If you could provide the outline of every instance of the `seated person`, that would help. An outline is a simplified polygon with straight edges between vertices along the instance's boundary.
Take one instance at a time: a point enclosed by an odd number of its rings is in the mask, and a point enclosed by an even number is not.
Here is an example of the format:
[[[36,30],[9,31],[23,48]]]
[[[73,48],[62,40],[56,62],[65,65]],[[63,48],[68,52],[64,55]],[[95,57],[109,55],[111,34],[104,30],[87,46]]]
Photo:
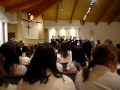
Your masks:
[[[18,74],[24,74],[25,73],[27,69],[26,66],[20,64],[19,61],[19,54],[20,56],[19,51],[17,44],[17,41],[10,41],[1,45],[1,52],[5,59],[4,66],[8,73],[13,75]]]
[[[58,70],[56,66],[56,62],[57,58],[56,54],[52,46],[51,46],[47,44],[42,44],[44,45],[39,46],[35,52],[33,57],[31,61],[29,66],[28,67],[27,71],[24,76],[22,80],[21,79],[19,83],[18,84],[18,90],[76,90],[75,87],[75,86],[72,80],[68,77],[64,75],[59,71]]]
[[[23,46],[22,49],[22,56],[20,56],[19,61],[20,59],[20,64],[25,65],[29,65],[30,61],[30,59],[28,55],[27,56],[27,52],[30,52],[27,50],[29,50],[27,46]]]
[[[119,86],[120,81],[120,77],[116,72],[115,74],[116,70],[118,59],[117,51],[115,47],[114,46],[107,43],[103,43],[105,44],[102,44],[96,47],[92,54],[93,60],[89,63],[88,67],[84,68],[84,69],[77,73],[76,77],[75,82],[77,89],[78,90],[120,90],[120,84]]]
[[[72,51],[73,56],[74,54],[73,59],[73,61],[68,63],[67,66],[67,71],[74,72],[79,71],[85,67],[86,65],[86,59],[84,50],[81,48],[83,47],[78,46],[74,47],[74,49]]]
[[[69,43],[65,41],[63,42],[62,42],[59,50],[58,51],[57,58],[57,62],[60,63],[68,63],[72,61],[72,53],[69,49]]]
[[[0,51],[0,90],[17,90],[17,86],[12,84],[7,80],[6,81],[6,77],[8,76],[8,73],[4,66],[5,59],[1,52],[1,49]]]

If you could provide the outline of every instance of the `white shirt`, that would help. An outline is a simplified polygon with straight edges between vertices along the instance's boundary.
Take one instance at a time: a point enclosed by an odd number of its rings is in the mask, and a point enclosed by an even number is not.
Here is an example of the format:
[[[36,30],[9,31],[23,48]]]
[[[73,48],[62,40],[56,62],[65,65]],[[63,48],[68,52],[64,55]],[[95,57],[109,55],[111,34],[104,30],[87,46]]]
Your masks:
[[[75,65],[74,60],[73,62],[69,62],[67,65],[67,69],[66,67],[67,71],[74,72],[72,71],[77,71],[77,69]]]
[[[61,54],[57,54],[57,62],[60,63],[68,63],[72,61],[72,52],[70,51],[68,51],[68,56],[65,58],[62,57]]]
[[[82,82],[83,78],[82,77],[82,71],[78,72],[76,76],[75,82],[77,90],[120,90],[120,75],[119,77],[116,73],[112,73],[109,68],[105,67],[107,66],[100,65],[96,65],[93,69],[94,70],[90,71],[90,75],[88,79],[89,80],[87,80],[84,82]]]
[[[56,63],[57,69],[61,72],[63,72],[63,65],[59,63]]]
[[[25,65],[29,65],[30,61],[30,58],[26,56],[21,56],[20,59],[20,64]]]
[[[0,86],[0,90],[17,90],[17,86],[16,85],[8,84],[7,88],[6,85],[4,85]]]
[[[28,82],[23,82],[23,80],[21,80],[18,84],[18,90],[76,90],[75,87],[75,86],[72,80],[68,77],[64,75],[63,74],[63,78],[57,78],[52,75],[51,75],[48,80],[50,80],[45,84],[40,84],[40,81],[35,82],[37,83],[32,84],[26,83]]]
[[[15,68],[14,70],[14,74],[25,74],[26,70],[27,72],[27,67],[24,65],[22,65],[18,64]]]

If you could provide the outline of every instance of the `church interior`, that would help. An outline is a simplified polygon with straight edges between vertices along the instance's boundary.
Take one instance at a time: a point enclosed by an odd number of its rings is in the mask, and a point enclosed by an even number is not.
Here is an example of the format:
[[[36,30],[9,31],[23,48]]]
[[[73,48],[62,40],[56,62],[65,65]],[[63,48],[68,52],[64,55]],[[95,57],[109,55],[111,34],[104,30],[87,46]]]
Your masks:
[[[120,90],[120,36],[120,0],[0,0],[0,90]],[[10,88],[8,83],[10,83]],[[36,81],[40,81],[39,83]],[[5,85],[8,84],[8,86]]]
[[[43,41],[50,42],[51,37],[53,36],[57,37],[60,36],[64,36],[65,39],[68,39],[70,36],[75,37],[78,39],[86,39],[90,40],[91,39],[98,40],[98,39],[102,41],[102,42],[106,39],[110,39],[116,44],[120,42],[119,36],[120,30],[120,22],[120,9],[119,4],[120,6],[120,1],[118,0],[111,0],[113,1],[107,0],[36,0],[36,2],[33,1],[35,0],[1,0],[0,3],[0,31],[1,36],[0,34],[1,41],[0,39],[0,44],[7,41],[11,38],[15,38],[19,41],[21,40],[27,45],[32,44],[30,43],[45,42]]]

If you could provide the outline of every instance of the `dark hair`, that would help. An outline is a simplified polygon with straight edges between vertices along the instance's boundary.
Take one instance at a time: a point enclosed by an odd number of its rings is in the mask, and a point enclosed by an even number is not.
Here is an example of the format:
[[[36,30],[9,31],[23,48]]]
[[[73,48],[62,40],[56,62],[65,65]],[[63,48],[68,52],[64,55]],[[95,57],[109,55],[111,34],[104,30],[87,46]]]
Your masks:
[[[5,70],[9,73],[10,68],[13,64],[17,63],[18,65],[19,61],[18,51],[17,47],[12,43],[8,42],[1,45],[1,52],[5,58],[4,66]]]
[[[99,45],[93,50],[92,57],[93,55],[93,60],[89,63],[88,67],[84,68],[83,73],[83,81],[86,81],[88,79],[89,75],[89,70],[97,64],[99,65],[103,65],[108,66],[106,65],[110,62],[108,61],[115,61],[118,56],[117,57],[117,52],[116,48],[112,45],[105,43],[100,45]]]
[[[51,70],[54,76],[58,78],[62,77],[62,73],[57,70],[56,63],[57,57],[53,48],[53,47],[47,44],[42,44],[44,45],[39,46],[35,52],[33,57],[31,61],[29,66],[28,67],[27,72],[25,74],[23,79],[31,84],[37,81],[40,81],[42,83],[47,83],[48,81],[49,76],[47,75],[46,70],[49,69]]]
[[[26,56],[31,57],[34,52],[34,46],[30,45],[32,46],[28,46],[27,49],[28,49],[26,53]]]
[[[61,44],[60,51],[62,57],[65,58],[68,56],[69,44],[67,41],[63,41]]]
[[[90,41],[85,41],[82,46],[87,57],[87,58],[91,60],[91,58],[89,57],[91,57],[92,45]]]
[[[6,81],[5,77],[4,79],[5,75],[4,76],[0,74],[0,85],[1,87],[4,83],[4,85],[8,85],[8,81]],[[3,64],[5,60],[4,59],[4,57],[1,52],[1,46],[0,49],[0,65],[4,65]],[[3,68],[4,68],[4,67],[3,66]]]
[[[78,46],[76,46],[72,51],[73,57],[74,59],[72,60],[77,62],[76,65],[76,66],[79,71],[79,63],[82,67],[86,66],[85,59],[86,61],[85,53],[82,47]]]

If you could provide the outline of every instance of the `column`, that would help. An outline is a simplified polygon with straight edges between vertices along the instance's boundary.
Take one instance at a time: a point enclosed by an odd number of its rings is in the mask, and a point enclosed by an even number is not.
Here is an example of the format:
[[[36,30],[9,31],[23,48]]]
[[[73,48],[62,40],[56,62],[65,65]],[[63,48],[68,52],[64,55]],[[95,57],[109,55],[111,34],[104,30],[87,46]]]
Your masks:
[[[3,43],[3,30],[2,21],[0,21],[0,47]]]
[[[21,40],[23,40],[23,36],[22,23],[22,13],[23,12],[19,11],[17,13],[17,26],[15,34],[15,38],[20,41]]]
[[[40,16],[37,18],[39,22],[40,22],[42,23],[38,23],[38,27],[39,39],[41,42],[44,41],[45,41],[45,37],[44,34],[45,36],[43,26],[43,21],[42,16]]]

